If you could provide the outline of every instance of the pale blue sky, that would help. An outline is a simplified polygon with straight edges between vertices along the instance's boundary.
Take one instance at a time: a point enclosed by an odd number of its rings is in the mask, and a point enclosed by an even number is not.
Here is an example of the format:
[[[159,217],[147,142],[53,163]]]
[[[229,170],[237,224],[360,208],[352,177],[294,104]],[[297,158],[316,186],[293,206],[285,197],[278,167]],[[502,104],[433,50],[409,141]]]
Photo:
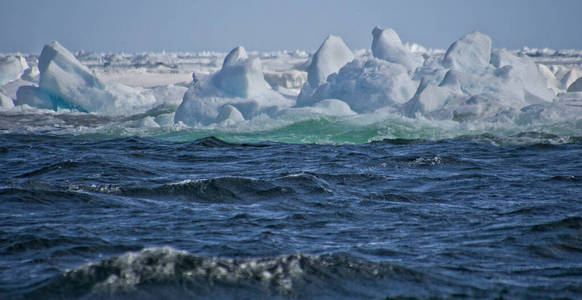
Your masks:
[[[446,48],[450,43],[466,33],[477,30],[491,35],[496,48],[547,47],[558,49],[582,47],[582,0],[407,0],[363,1],[246,0],[233,1],[159,0],[0,0],[0,52],[25,52],[38,53],[44,44],[55,39],[71,50],[125,52],[158,51],[227,51],[237,45],[242,45],[251,50],[267,50],[298,49],[314,51],[328,34],[340,35],[351,49],[369,48],[371,41],[371,30],[376,25],[394,28],[404,41],[415,42],[428,47]]]

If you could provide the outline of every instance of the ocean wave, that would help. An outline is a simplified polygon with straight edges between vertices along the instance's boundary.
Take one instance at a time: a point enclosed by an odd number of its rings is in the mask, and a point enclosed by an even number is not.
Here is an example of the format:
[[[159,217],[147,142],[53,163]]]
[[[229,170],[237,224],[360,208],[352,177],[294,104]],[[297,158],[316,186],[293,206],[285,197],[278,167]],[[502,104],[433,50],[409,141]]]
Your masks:
[[[195,180],[185,180],[180,182],[167,184],[150,188],[122,188],[119,193],[125,196],[154,198],[177,199],[188,201],[211,202],[220,203],[231,203],[252,202],[268,200],[272,200],[282,196],[287,196],[294,193],[294,190],[290,188],[276,185],[268,181],[241,177],[220,177],[216,178]]]
[[[305,254],[282,255],[277,257],[243,258],[236,259],[201,256],[167,247],[145,248],[139,252],[131,252],[85,265],[63,273],[45,282],[42,286],[24,296],[31,299],[40,296],[45,299],[57,298],[62,299],[74,298],[93,299],[118,299],[197,298],[263,298],[267,297],[288,298],[322,297],[330,299],[334,297],[344,298],[375,298],[401,295],[403,282],[418,284],[421,289],[407,289],[406,294],[418,297],[427,296],[429,292],[422,287],[425,281],[438,282],[443,281],[417,271],[389,263],[375,263],[356,259],[344,254],[332,254],[317,256]]]

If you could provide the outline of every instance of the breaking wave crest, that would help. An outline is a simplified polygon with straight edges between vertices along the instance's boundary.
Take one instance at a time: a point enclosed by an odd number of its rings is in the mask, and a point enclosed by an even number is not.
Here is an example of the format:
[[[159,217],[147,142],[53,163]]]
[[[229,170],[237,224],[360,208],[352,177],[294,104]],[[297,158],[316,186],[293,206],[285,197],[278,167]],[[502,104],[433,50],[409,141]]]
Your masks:
[[[282,255],[275,257],[233,259],[201,256],[167,247],[145,248],[139,252],[130,252],[71,270],[51,279],[43,286],[25,296],[31,299],[41,295],[45,298],[122,299],[180,298],[244,298],[267,297],[298,298],[322,296],[326,298],[375,297],[398,296],[402,286],[398,283],[411,282],[419,284],[425,281],[440,281],[422,273],[388,263],[375,263],[359,260],[344,254],[331,254],[318,256],[303,254]],[[380,296],[367,287],[386,284],[385,294]],[[425,296],[427,291],[419,289],[414,292],[407,290],[407,295],[414,294],[419,297]]]

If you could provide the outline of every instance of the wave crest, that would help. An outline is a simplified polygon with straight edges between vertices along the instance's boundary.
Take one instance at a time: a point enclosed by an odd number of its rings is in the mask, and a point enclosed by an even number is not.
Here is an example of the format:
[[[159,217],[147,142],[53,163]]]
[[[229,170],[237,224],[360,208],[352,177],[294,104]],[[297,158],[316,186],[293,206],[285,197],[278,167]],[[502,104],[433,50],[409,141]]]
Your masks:
[[[160,296],[179,297],[218,297],[226,295],[230,298],[239,296],[246,297],[268,296],[301,297],[320,295],[372,296],[366,289],[355,290],[359,285],[345,284],[357,281],[366,281],[370,283],[377,279],[388,278],[407,281],[421,282],[427,279],[426,275],[401,267],[385,263],[374,263],[358,260],[343,254],[334,254],[318,256],[303,254],[282,255],[277,257],[232,259],[200,256],[168,247],[145,248],[139,252],[130,252],[95,263],[91,263],[62,274],[43,287],[28,295],[59,295],[59,297],[80,297],[92,299],[103,298],[155,298]]]

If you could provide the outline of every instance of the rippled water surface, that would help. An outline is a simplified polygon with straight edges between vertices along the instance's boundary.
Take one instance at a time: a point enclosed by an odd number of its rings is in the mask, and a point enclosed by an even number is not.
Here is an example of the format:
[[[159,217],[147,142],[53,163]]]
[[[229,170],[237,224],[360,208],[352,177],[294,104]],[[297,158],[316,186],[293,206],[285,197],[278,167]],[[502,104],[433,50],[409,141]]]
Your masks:
[[[230,143],[211,137],[185,143],[156,138],[125,138],[15,134],[0,134],[0,298],[59,299],[146,298],[378,298],[410,297],[419,298],[582,298],[582,144],[580,138],[566,138],[555,144],[556,137],[537,133],[524,133],[516,136],[518,143],[486,134],[434,141],[394,139],[361,144],[333,145],[270,143]]]

